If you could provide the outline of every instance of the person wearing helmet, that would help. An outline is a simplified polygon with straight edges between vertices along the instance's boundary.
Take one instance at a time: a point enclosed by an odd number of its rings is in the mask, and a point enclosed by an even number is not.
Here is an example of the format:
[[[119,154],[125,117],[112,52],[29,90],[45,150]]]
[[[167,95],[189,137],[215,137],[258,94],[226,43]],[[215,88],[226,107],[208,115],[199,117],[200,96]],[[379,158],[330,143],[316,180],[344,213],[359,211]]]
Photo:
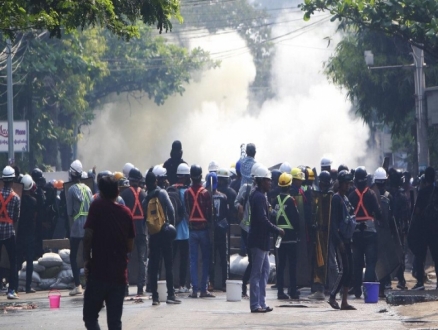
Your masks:
[[[73,185],[68,189],[66,198],[67,214],[69,220],[70,230],[69,238],[70,242],[70,261],[75,284],[75,288],[68,293],[72,296],[82,294],[82,287],[79,278],[79,269],[77,265],[77,256],[80,242],[83,240],[84,234],[84,226],[90,206],[92,197],[92,193],[89,187],[81,182],[83,170],[82,163],[78,160],[76,160],[71,163],[69,172]]]
[[[26,280],[25,289],[26,293],[33,293],[36,291],[31,286],[33,270],[33,263],[35,248],[35,219],[37,211],[37,201],[33,194],[36,185],[30,175],[27,174],[23,176],[21,183],[23,184],[23,191],[21,199],[21,203],[20,214],[17,231],[16,247],[17,255],[17,261],[18,265],[21,265],[23,261],[26,261]]]
[[[177,178],[177,169],[179,165],[183,163],[187,164],[182,158],[183,153],[181,141],[175,140],[172,144],[171,150],[170,153],[170,158],[164,162],[163,166],[167,171],[167,177],[169,182],[169,186],[174,184],[178,181]]]
[[[311,281],[311,275],[310,271],[311,267],[311,255],[307,241],[307,234],[311,228],[308,227],[311,222],[311,197],[302,189],[302,185],[305,180],[305,173],[299,168],[293,168],[291,172],[292,178],[292,183],[290,187],[290,195],[295,199],[298,210],[301,226],[299,234],[300,238],[298,243],[300,252],[298,255],[298,268],[301,268],[301,276],[306,278],[306,282]],[[297,292],[289,292],[290,297],[300,293],[299,291]]]
[[[354,209],[346,195],[353,178],[351,174],[348,171],[344,170],[339,173],[337,179],[339,184],[339,188],[338,192],[334,194],[331,202],[330,235],[336,250],[336,255],[341,261],[342,268],[338,275],[338,278],[335,282],[330,293],[330,297],[328,301],[329,305],[334,309],[351,310],[356,310],[356,308],[348,304],[347,300],[348,296],[349,287],[353,274],[353,258],[351,248],[351,238],[345,237],[341,230],[343,224],[347,218],[350,219],[354,216]],[[342,302],[340,307],[336,300],[336,296],[340,291],[342,287]]]
[[[277,254],[278,266],[276,274],[277,274],[277,289],[278,291],[277,298],[281,300],[286,299],[298,299],[300,295],[294,294],[292,297],[284,293],[284,273],[286,266],[286,260],[289,264],[289,291],[293,293],[297,292],[296,285],[297,259],[297,245],[298,233],[300,229],[299,217],[294,198],[290,196],[289,192],[292,181],[292,176],[287,172],[283,172],[278,179],[278,186],[280,189],[280,193],[275,199],[272,205],[274,212],[273,221],[278,227],[283,229],[285,233],[280,246],[277,250]]]
[[[437,209],[438,201],[438,193],[435,178],[435,169],[432,167],[427,167],[424,173],[422,187],[418,192],[417,198],[415,202],[414,209],[407,239],[409,247],[414,255],[413,272],[417,280],[417,282],[411,290],[424,290],[424,279],[427,278],[424,270],[427,251],[428,247],[429,249],[436,269],[438,269],[438,239],[437,241],[438,229],[437,221],[438,215]]]
[[[251,170],[253,166],[256,162],[255,160],[256,148],[255,144],[249,142],[246,146],[246,157],[242,159],[241,160],[240,167],[240,171],[242,176],[241,183],[241,187],[245,184],[252,184],[252,181]]]
[[[122,169],[123,177],[128,178],[130,170],[134,168],[135,167],[131,162],[130,164],[129,162],[125,164]]]
[[[99,313],[105,301],[107,309],[107,325],[109,329],[122,329],[121,319],[123,311],[124,291],[128,279],[127,274],[128,255],[132,250],[135,233],[133,223],[132,215],[128,208],[115,202],[119,191],[117,182],[110,176],[105,176],[97,182],[101,197],[90,205],[88,216],[84,226],[83,256],[84,260],[84,272],[87,279],[87,286],[84,294],[83,311],[83,320],[87,329],[100,329],[98,322]]]
[[[130,188],[123,190],[120,196],[123,200],[128,208],[132,213],[136,235],[134,241],[134,245],[137,251],[137,260],[130,260],[130,262],[136,262],[138,266],[137,285],[137,295],[142,296],[145,294],[143,289],[146,283],[147,248],[147,239],[146,237],[147,233],[143,207],[142,208],[142,203],[146,196],[145,191],[139,187],[140,183],[143,179],[141,172],[135,167],[130,170],[128,176]],[[129,287],[128,285],[126,295],[129,295]]]
[[[36,222],[35,235],[36,235],[35,242],[35,256],[42,256],[43,252],[43,235],[42,230],[46,217],[46,197],[43,188],[46,183],[46,179],[44,178],[42,170],[37,167],[31,171],[31,176],[33,180],[36,184],[37,188],[35,192],[35,196],[37,201],[37,216],[35,222]]]
[[[241,186],[241,178],[242,180],[241,171],[241,163],[240,158],[236,163],[235,172],[236,170],[236,177],[233,179],[232,180],[230,184],[230,188],[231,188],[237,193],[239,190]]]
[[[190,285],[187,282],[187,271],[189,260],[189,228],[188,217],[184,201],[184,194],[190,184],[190,167],[185,163],[178,164],[177,173],[178,182],[166,189],[174,207],[175,215],[176,238],[173,242],[173,259],[174,265],[178,260],[179,266],[179,279],[178,283],[179,285],[176,293],[188,293]]]
[[[410,219],[409,218],[411,213],[410,198],[410,186],[409,179],[406,174],[409,172],[402,173],[399,171],[394,171],[396,172],[389,176],[389,191],[392,197],[392,202],[391,207],[398,230],[399,235],[403,250],[405,250],[405,239],[408,231]],[[401,264],[397,272],[397,277],[398,281],[397,288],[404,290],[407,289],[406,285],[406,281],[404,277],[405,265],[405,253],[403,253]],[[404,184],[408,181],[407,185]]]
[[[362,279],[364,260],[365,258],[365,274],[363,277],[363,282],[375,282],[376,278],[375,269],[378,255],[377,250],[377,235],[376,224],[384,225],[380,206],[376,195],[373,190],[370,190],[367,185],[368,175],[364,166],[356,168],[354,176],[355,190],[349,194],[348,198],[355,210],[357,226],[353,236],[353,252],[354,268],[353,291],[357,299],[362,295]]]
[[[202,186],[202,168],[198,165],[192,165],[190,169],[190,175],[192,184],[184,193],[184,202],[188,214],[189,226],[190,265],[191,280],[193,288],[192,293],[189,297],[194,298],[198,298],[198,291],[200,291],[200,298],[215,297],[207,289],[207,281],[208,279],[211,254],[211,245],[209,229],[212,225],[212,200],[210,192]],[[198,277],[198,250],[200,247],[202,254],[202,276],[199,286]]]
[[[390,220],[394,220],[393,216],[394,216],[392,207],[394,204],[393,200],[393,196],[386,190],[387,182],[387,174],[384,168],[380,167],[375,170],[373,180],[374,178],[374,184],[371,188],[376,192],[376,194],[380,200],[380,205],[382,213],[383,222],[388,224],[395,223]],[[391,289],[391,281],[390,274],[386,274],[388,275],[380,280],[379,297],[384,298],[386,297],[384,291],[386,289]],[[389,257],[396,257],[394,254]],[[391,239],[391,237],[387,239]]]
[[[229,224],[238,223],[237,216],[237,212],[234,206],[235,198],[236,200],[237,195],[236,191],[229,186],[229,182],[230,174],[229,170],[225,169],[219,169],[217,173],[218,185],[217,190],[222,193],[226,195],[227,198],[228,210],[227,220]]]
[[[252,265],[250,279],[250,309],[252,313],[264,313],[272,311],[274,309],[266,305],[265,298],[265,294],[269,271],[269,256],[271,233],[277,234],[284,237],[285,233],[284,229],[278,227],[271,223],[269,219],[269,205],[265,194],[271,189],[271,173],[265,166],[260,166],[254,173],[256,188],[252,193],[249,199],[251,214],[250,230],[248,237],[248,247],[252,255]]]
[[[172,244],[174,237],[169,237],[164,229],[169,224],[173,226],[175,223],[175,215],[173,206],[165,189],[161,189],[157,184],[157,177],[153,172],[149,172],[146,176],[147,195],[143,202],[144,213],[147,221],[149,216],[148,209],[154,201],[160,205],[166,222],[162,230],[156,233],[152,234],[149,231],[149,259],[150,266],[149,279],[152,295],[152,305],[155,306],[160,304],[157,288],[157,280],[160,260],[163,259],[166,273],[167,297],[166,303],[171,304],[179,304],[182,302],[176,299],[173,284],[173,261]]]
[[[16,239],[14,225],[18,220],[20,215],[20,199],[16,193],[13,190],[12,186],[15,179],[15,171],[11,166],[7,166],[3,169],[2,176],[2,180],[4,184],[3,188],[0,192],[0,202],[1,206],[0,213],[0,252],[5,245],[9,260],[9,285],[7,297],[9,299],[18,299],[17,289],[18,285],[18,280],[16,262]]]
[[[278,181],[282,173],[289,173],[290,175],[290,171],[288,172],[277,170],[273,170],[271,171],[272,179],[271,189],[268,193],[267,195],[268,197],[268,201],[270,202],[271,206],[277,198],[277,197],[280,193],[281,189],[278,184]]]
[[[208,290],[213,291],[214,287],[218,286],[224,291],[226,291],[226,281],[228,278],[228,260],[227,237],[229,222],[227,218],[229,215],[227,197],[224,193],[218,191],[218,175],[214,172],[210,172],[206,177],[206,188],[210,191],[213,202],[213,235],[213,242],[209,276],[210,284]],[[219,285],[215,282],[215,266],[217,258],[215,257],[219,254],[221,274],[221,281]],[[222,169],[217,171],[224,177],[224,175],[228,175],[227,170],[225,174]]]
[[[157,178],[157,183],[160,188],[165,189],[169,186],[169,183],[167,179],[167,171],[164,167],[160,165],[155,165],[152,171],[155,175]]]
[[[311,235],[314,243],[311,247],[312,257],[312,281],[311,291],[314,292],[307,297],[311,300],[325,300],[325,288],[329,288],[335,281],[338,275],[338,271],[336,259],[336,255],[334,247],[332,248],[333,256],[331,256],[330,246],[331,242],[328,228],[330,224],[330,207],[333,193],[331,190],[331,177],[328,171],[323,171],[319,174],[318,181],[319,186],[316,187],[312,194],[313,198],[312,211]]]

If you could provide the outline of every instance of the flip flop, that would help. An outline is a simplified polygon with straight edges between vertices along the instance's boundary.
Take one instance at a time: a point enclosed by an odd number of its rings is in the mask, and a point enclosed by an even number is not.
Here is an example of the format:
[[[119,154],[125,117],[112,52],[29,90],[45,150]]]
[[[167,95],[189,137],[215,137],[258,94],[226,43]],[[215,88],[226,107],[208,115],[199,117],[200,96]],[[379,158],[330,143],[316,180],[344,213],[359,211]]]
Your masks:
[[[350,305],[345,305],[347,306],[341,306],[341,308],[339,309],[344,310],[357,310],[354,306]]]
[[[250,311],[252,312],[250,313],[266,313],[266,310],[262,308],[258,308]]]
[[[338,305],[337,301],[332,301],[328,300],[327,303],[334,309],[335,309],[339,310],[340,308],[339,303]]]

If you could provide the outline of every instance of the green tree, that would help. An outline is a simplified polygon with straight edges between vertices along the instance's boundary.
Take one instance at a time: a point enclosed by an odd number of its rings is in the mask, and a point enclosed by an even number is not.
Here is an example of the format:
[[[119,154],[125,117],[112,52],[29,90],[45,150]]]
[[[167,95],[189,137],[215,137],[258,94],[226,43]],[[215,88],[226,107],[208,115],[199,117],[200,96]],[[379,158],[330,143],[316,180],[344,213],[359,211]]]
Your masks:
[[[141,20],[148,25],[156,25],[161,33],[163,29],[167,31],[173,27],[170,20],[173,16],[181,22],[180,0],[126,0],[120,1],[110,0],[2,0],[0,8],[0,33],[13,39],[17,33],[33,29],[48,30],[51,36],[61,37],[63,31],[70,32],[79,28],[83,30],[88,27],[102,26],[106,28],[115,34],[128,40],[134,36],[138,36],[137,20]]]
[[[438,1],[434,0],[389,0],[385,1],[367,0],[305,0],[301,7],[304,12],[304,19],[307,20],[316,12],[321,11],[328,11],[333,15],[332,20],[340,20],[353,24],[360,29],[368,29],[382,32],[392,36],[396,36],[421,48],[435,57],[438,57]]]
[[[62,39],[50,38],[48,33],[38,36],[28,33],[23,36],[22,44],[15,58],[17,65],[14,75],[15,83],[15,119],[25,119],[30,121],[30,141],[29,166],[48,164],[57,164],[63,169],[67,169],[72,158],[72,146],[80,136],[80,127],[91,123],[94,117],[93,112],[97,107],[109,101],[108,97],[113,93],[132,92],[143,93],[158,104],[163,104],[167,97],[175,93],[184,93],[183,84],[191,82],[193,73],[204,68],[214,67],[217,63],[209,60],[209,55],[198,48],[189,53],[186,49],[166,43],[162,37],[153,37],[150,26],[140,25],[141,38],[133,38],[129,43],[125,42],[105,29],[88,29],[83,32],[73,32],[65,35]],[[6,85],[0,85],[0,100],[4,106],[0,111],[0,119],[6,120]]]

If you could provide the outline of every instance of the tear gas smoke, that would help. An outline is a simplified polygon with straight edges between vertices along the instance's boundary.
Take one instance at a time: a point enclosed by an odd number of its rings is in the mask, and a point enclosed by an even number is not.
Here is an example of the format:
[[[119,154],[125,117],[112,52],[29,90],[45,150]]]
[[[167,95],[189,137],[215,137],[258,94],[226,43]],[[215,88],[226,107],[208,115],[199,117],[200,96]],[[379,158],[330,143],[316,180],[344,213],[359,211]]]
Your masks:
[[[268,166],[287,161],[294,166],[301,164],[318,167],[323,155],[331,154],[335,166],[342,163],[354,168],[358,163],[358,159],[366,155],[366,143],[369,134],[368,129],[360,119],[354,119],[349,112],[351,105],[346,99],[345,93],[329,83],[322,72],[324,63],[335,48],[336,40],[332,40],[328,49],[324,37],[329,36],[339,39],[334,33],[335,25],[328,22],[295,38],[276,44],[276,53],[273,63],[271,84],[276,92],[276,97],[265,102],[259,110],[248,109],[249,99],[248,88],[255,76],[255,68],[250,52],[229,52],[234,55],[223,59],[220,68],[210,70],[203,73],[199,81],[187,85],[184,95],[170,97],[162,107],[145,98],[138,100],[121,96],[113,103],[107,105],[104,110],[96,110],[96,118],[79,144],[79,156],[87,167],[97,165],[98,169],[120,170],[125,162],[131,162],[143,172],[151,166],[164,162],[169,156],[171,144],[176,139],[181,140],[184,153],[183,157],[189,164],[198,163],[207,171],[207,164],[214,159],[223,167],[228,167],[240,157],[240,144],[252,142],[257,146],[256,160]],[[235,32],[196,39],[190,43],[190,47],[200,47],[214,53],[238,49],[245,46],[245,42]],[[308,24],[300,21],[275,25],[272,37],[279,36]],[[278,22],[302,17],[301,13],[279,15]]]

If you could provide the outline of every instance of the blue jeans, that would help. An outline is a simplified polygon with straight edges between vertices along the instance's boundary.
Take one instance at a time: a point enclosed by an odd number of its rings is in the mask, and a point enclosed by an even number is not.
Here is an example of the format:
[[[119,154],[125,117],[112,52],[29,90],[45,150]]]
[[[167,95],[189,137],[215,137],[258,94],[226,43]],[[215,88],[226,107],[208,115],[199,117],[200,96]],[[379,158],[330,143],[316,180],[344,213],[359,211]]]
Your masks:
[[[113,284],[89,279],[87,282],[86,289],[84,294],[83,317],[86,329],[91,330],[99,330],[100,328],[98,322],[99,313],[102,308],[104,300],[105,301],[107,312],[107,321],[108,329],[111,330],[122,329],[122,323],[121,321],[123,309],[123,304],[126,284]]]
[[[252,265],[250,279],[250,309],[253,310],[260,308],[267,308],[265,301],[266,293],[266,287],[269,275],[270,266],[269,261],[269,251],[264,251],[258,248],[251,248],[252,260]]]
[[[209,233],[207,229],[205,230],[190,230],[189,239],[190,261],[190,266],[191,280],[193,288],[193,293],[197,293],[198,291],[203,292],[207,292],[207,283],[209,272],[210,261],[211,247]],[[198,280],[198,247],[200,247],[202,254],[202,274],[200,286]]]
[[[80,285],[79,270],[77,263],[77,258],[79,247],[79,245],[83,238],[74,237],[70,237],[69,242],[70,240],[70,262],[74,279],[74,282],[76,287]]]

